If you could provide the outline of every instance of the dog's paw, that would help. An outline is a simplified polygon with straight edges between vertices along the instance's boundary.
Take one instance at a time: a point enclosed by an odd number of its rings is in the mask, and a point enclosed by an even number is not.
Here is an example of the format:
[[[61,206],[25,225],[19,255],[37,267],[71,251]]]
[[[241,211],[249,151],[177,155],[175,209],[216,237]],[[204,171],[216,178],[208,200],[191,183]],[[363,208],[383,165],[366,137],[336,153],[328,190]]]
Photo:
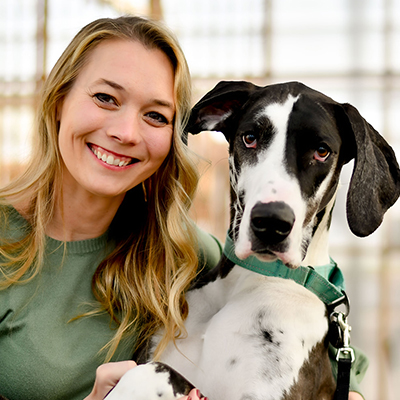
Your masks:
[[[130,399],[141,400],[172,400],[177,399],[188,394],[193,387],[183,376],[165,364],[154,362],[153,363],[143,364],[136,367],[125,373],[119,382],[110,393],[106,396],[106,400],[126,400]]]

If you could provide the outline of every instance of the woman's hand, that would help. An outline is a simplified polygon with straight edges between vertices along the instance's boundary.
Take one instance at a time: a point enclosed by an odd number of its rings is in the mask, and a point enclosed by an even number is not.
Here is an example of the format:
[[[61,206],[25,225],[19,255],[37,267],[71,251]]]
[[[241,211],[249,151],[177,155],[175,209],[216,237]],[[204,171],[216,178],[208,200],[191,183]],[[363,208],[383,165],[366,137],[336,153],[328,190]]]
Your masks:
[[[179,400],[208,400],[208,398],[207,397],[203,398],[200,397],[200,391],[197,389],[192,389],[188,395],[188,396],[181,397]]]
[[[137,364],[133,361],[123,361],[119,362],[115,362],[103,364],[98,367],[96,371],[96,379],[92,391],[84,400],[103,400],[119,381],[127,371],[137,366]],[[188,396],[181,397],[179,400],[209,400],[206,398],[201,398],[199,389],[192,389]]]
[[[137,365],[134,361],[122,361],[120,362],[115,362],[103,364],[98,367],[96,371],[96,377],[94,385],[91,393],[83,400],[103,400],[110,391],[119,381],[124,374],[129,370],[133,368]]]
[[[355,392],[350,392],[349,395],[349,400],[363,400],[363,398],[359,393]]]

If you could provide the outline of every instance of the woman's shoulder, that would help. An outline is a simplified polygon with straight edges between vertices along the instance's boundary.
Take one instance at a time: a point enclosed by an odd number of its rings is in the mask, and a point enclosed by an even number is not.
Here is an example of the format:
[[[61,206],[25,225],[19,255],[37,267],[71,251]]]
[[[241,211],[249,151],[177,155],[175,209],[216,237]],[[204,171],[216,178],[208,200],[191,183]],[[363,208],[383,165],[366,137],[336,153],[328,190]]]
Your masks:
[[[29,230],[29,224],[17,210],[10,204],[0,204],[0,236],[9,240],[18,239],[26,235],[27,230]]]
[[[206,232],[197,226],[196,225],[196,230],[197,234],[199,251],[199,265],[202,267],[204,264],[206,269],[211,269],[216,266],[222,254],[223,248],[222,244],[216,237],[211,234]]]
[[[15,207],[10,203],[4,203],[0,202],[0,212],[3,217],[3,215],[13,220],[18,221],[22,223],[24,220],[26,224],[26,221],[19,211],[18,212],[16,207]]]

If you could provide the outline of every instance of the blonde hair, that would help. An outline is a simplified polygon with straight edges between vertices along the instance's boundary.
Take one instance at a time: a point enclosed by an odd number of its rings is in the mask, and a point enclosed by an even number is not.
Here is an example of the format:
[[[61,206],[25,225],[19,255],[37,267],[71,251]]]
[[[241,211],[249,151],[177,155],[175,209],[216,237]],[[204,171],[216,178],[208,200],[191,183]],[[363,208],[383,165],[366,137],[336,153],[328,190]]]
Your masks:
[[[31,279],[39,273],[45,253],[45,232],[55,206],[55,195],[60,189],[56,187],[61,177],[61,160],[57,138],[58,132],[57,109],[70,90],[90,54],[97,45],[105,40],[118,39],[138,41],[148,49],[159,49],[167,55],[174,69],[174,93],[176,110],[171,150],[159,170],[143,183],[127,193],[109,229],[110,235],[117,244],[115,249],[98,267],[93,277],[92,288],[103,312],[107,311],[113,320],[118,321],[118,328],[112,340],[108,343],[106,361],[111,358],[122,338],[129,334],[138,333],[138,346],[142,344],[160,327],[164,328],[164,336],[157,349],[155,356],[160,355],[167,343],[185,332],[183,322],[187,314],[185,293],[197,270],[197,250],[194,246],[195,234],[188,212],[198,181],[197,171],[182,140],[183,129],[190,112],[191,89],[190,76],[185,58],[174,36],[159,23],[135,16],[125,16],[114,19],[99,19],[87,25],[76,35],[57,62],[43,86],[38,112],[37,129],[38,134],[34,141],[33,155],[27,168],[23,175],[0,191],[1,204],[28,202],[27,215],[32,228],[22,240],[16,243],[1,243],[0,253],[5,261],[0,269],[0,284],[3,288],[27,278]],[[6,221],[6,212],[3,207],[2,220]],[[135,224],[125,223],[131,218]],[[138,215],[144,216],[138,223]]]

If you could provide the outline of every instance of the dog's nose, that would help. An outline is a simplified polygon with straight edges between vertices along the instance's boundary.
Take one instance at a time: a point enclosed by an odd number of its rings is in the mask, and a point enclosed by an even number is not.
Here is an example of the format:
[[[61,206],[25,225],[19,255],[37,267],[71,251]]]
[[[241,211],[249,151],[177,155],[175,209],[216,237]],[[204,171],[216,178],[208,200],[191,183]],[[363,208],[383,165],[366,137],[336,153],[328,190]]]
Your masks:
[[[288,205],[283,202],[276,202],[264,203],[258,202],[253,208],[251,212],[250,219],[251,228],[256,236],[261,240],[270,244],[276,244],[282,242],[291,232],[295,220],[295,216],[293,210]]]

